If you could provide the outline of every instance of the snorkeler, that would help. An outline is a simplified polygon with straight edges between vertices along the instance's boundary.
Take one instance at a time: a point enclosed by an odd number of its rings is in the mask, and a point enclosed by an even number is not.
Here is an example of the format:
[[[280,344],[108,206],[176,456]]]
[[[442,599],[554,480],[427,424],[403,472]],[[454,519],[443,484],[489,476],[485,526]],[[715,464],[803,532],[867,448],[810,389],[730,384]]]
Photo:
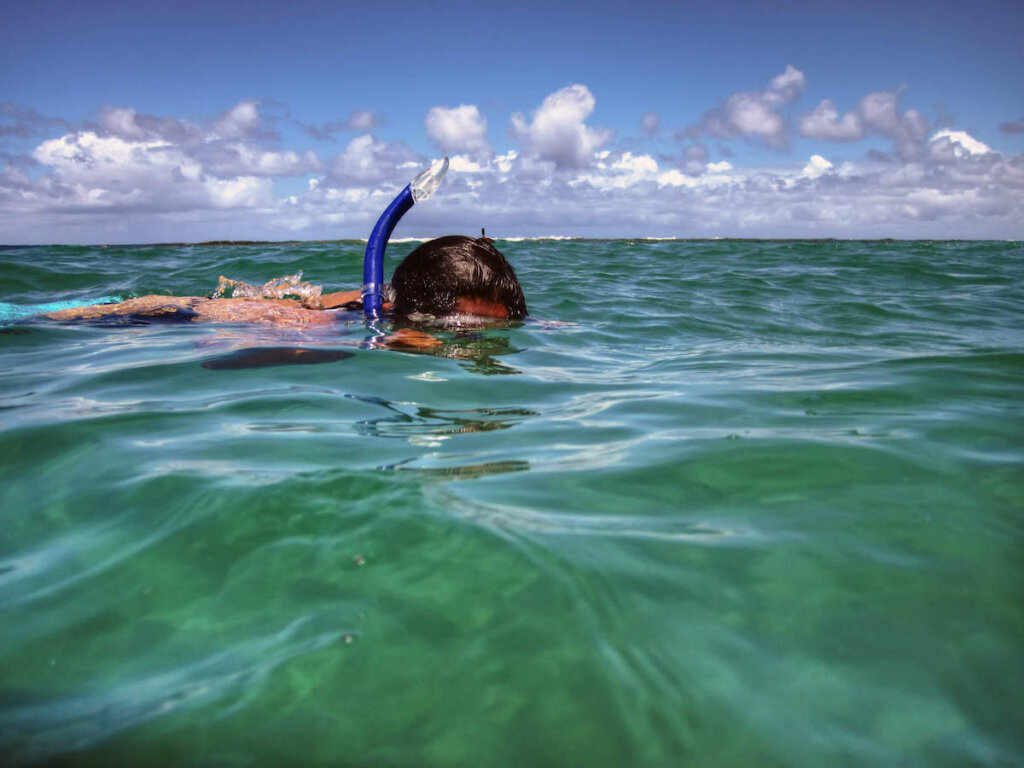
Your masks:
[[[417,325],[450,326],[472,317],[518,320],[526,317],[527,311],[524,295],[513,268],[489,239],[451,235],[420,244],[396,269],[390,286],[383,286],[384,310],[390,309],[394,317]],[[361,292],[357,289],[326,294],[305,302],[291,299],[177,297],[152,295],[112,304],[100,304],[45,313],[46,318],[63,321],[89,320],[238,322],[280,325],[327,325],[337,321],[336,309],[362,309]]]
[[[41,316],[57,321],[106,320],[129,322],[204,321],[228,323],[255,323],[292,326],[323,326],[336,322],[338,309],[362,309],[368,320],[377,319],[381,309],[391,310],[394,317],[418,325],[450,327],[473,322],[472,318],[523,319],[527,312],[523,291],[510,264],[482,231],[481,237],[447,236],[421,244],[397,267],[391,285],[383,284],[383,258],[389,236],[400,218],[416,203],[426,199],[438,188],[449,166],[447,157],[421,173],[401,191],[380,217],[368,241],[364,263],[364,282],[361,289],[320,295],[304,301],[275,298],[219,298],[148,296],[117,303],[86,306],[45,313]],[[404,328],[387,337],[389,345],[425,348],[438,345],[442,342],[422,331]]]

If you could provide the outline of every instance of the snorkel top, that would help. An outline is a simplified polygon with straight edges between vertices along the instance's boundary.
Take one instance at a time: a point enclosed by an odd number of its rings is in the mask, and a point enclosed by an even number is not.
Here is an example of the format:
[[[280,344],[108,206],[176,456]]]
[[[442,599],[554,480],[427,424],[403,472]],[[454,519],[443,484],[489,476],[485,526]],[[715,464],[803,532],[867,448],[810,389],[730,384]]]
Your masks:
[[[367,319],[379,318],[381,306],[381,291],[383,284],[383,264],[386,247],[390,236],[399,220],[414,204],[427,199],[440,186],[450,162],[446,156],[419,174],[398,194],[379,218],[368,240],[365,253],[363,283],[361,291],[363,302],[364,314]]]

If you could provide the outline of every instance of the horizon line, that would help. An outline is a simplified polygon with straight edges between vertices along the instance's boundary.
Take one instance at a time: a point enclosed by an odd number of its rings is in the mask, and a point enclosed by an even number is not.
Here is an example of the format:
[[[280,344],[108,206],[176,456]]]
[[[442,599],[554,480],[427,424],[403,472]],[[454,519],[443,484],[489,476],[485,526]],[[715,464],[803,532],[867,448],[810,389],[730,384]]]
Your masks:
[[[620,236],[608,237],[547,235],[543,236],[516,236],[487,238],[495,242],[537,242],[541,241],[562,242],[570,241],[589,242],[639,241],[644,242],[727,242],[731,241],[758,242],[1003,242],[1020,242],[1023,238],[915,237],[836,237],[832,236],[812,237],[707,236],[699,237]],[[203,247],[337,243],[366,243],[369,239],[363,238],[328,238],[269,240],[251,240],[219,239],[190,242],[182,241],[178,242],[66,243],[0,243],[0,249],[55,247],[88,247],[99,248],[122,247]],[[437,238],[429,237],[405,237],[389,239],[388,244],[424,242]]]

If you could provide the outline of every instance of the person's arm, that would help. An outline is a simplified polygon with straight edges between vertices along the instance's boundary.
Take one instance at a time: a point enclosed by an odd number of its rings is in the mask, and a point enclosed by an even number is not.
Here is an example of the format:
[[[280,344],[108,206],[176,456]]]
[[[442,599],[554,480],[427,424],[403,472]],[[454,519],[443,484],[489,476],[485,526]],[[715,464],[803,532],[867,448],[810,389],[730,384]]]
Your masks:
[[[330,309],[340,307],[348,303],[361,300],[361,291],[357,289],[345,291],[339,291],[327,294],[320,295],[320,305],[322,309]]]
[[[330,309],[339,308],[354,302],[362,303],[362,295],[359,289],[344,291],[339,291],[327,294],[322,294],[319,298],[319,309]],[[382,305],[383,309],[388,310],[393,306],[391,301],[385,300]]]

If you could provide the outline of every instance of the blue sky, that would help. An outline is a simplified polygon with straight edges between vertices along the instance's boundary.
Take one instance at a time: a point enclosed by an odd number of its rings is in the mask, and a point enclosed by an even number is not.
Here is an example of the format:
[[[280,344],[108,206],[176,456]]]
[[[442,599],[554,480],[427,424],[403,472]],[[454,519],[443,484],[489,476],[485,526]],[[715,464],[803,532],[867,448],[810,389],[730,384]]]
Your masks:
[[[438,195],[403,221],[397,237],[477,231],[506,235],[1024,238],[1024,60],[1022,4],[1011,2],[709,3],[625,2],[461,3],[235,2],[8,2],[0,9],[0,242],[121,242],[364,237],[389,198],[418,168],[444,153],[454,156],[449,178]]]

